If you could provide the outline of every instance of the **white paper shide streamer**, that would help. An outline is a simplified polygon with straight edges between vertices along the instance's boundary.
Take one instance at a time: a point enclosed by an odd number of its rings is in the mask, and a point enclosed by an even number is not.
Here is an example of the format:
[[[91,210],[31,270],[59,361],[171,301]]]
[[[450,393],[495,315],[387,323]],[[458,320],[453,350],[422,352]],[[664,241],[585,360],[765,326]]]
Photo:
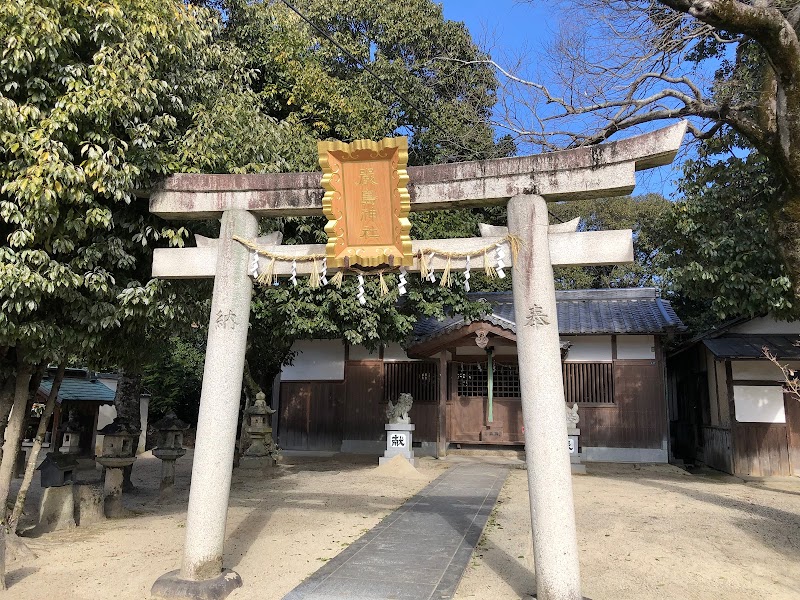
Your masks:
[[[406,293],[406,287],[407,281],[406,277],[407,273],[406,268],[401,266],[400,269],[398,279],[398,292],[400,296],[405,295]]]
[[[470,263],[470,256],[467,254],[465,263],[464,280],[464,288],[466,292],[470,292],[470,285],[469,281],[471,276],[470,273],[471,266]]]
[[[249,265],[248,274],[254,279],[258,277],[259,271],[259,263],[258,256],[257,252],[254,250],[250,252],[250,261]]]
[[[505,265],[503,261],[505,254],[502,246],[498,246],[496,250],[496,270],[497,276],[501,279],[505,278],[505,274],[504,269]]]
[[[359,274],[358,277],[358,293],[357,298],[359,302],[362,306],[366,304],[364,285],[364,279],[363,275]]]
[[[323,258],[322,261],[320,271],[320,282],[322,286],[326,286],[328,284],[328,280],[326,275],[327,269],[327,258]]]
[[[429,272],[428,277],[429,282],[434,283],[436,282],[435,271],[434,273],[433,263],[435,256],[435,252],[431,252],[429,260],[430,268]]]
[[[296,276],[297,272],[297,264],[296,260],[292,260],[291,272],[291,276],[289,279],[293,286],[297,286],[297,280]]]

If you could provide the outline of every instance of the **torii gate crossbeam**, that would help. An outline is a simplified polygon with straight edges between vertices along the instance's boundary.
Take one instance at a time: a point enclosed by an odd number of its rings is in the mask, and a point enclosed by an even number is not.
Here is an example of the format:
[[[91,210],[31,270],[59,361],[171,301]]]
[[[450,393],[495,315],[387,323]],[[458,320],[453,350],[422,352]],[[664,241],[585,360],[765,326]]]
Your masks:
[[[537,596],[540,600],[582,600],[568,450],[552,265],[616,264],[632,261],[631,231],[570,233],[560,226],[548,226],[546,201],[601,197],[631,192],[635,183],[635,171],[671,163],[686,131],[685,122],[674,126],[610,144],[525,157],[408,168],[412,211],[508,203],[510,233],[521,239],[521,249],[512,269],[519,363],[536,367],[520,371],[536,574]],[[165,218],[198,219],[221,217],[220,238],[205,248],[158,250],[154,257],[154,275],[171,278],[215,277],[193,468],[182,569],[162,575],[153,586],[152,597],[193,600],[225,597],[242,583],[238,575],[221,567],[252,287],[248,272],[249,250],[234,240],[234,236],[252,240],[257,236],[257,216],[315,215],[322,213],[320,173],[241,175],[173,175],[151,194],[150,211]],[[443,250],[457,250],[488,242],[484,239],[420,241],[426,249],[440,244]],[[314,254],[323,248],[312,246],[280,246],[281,253]],[[288,274],[288,261],[276,261],[275,273]]]

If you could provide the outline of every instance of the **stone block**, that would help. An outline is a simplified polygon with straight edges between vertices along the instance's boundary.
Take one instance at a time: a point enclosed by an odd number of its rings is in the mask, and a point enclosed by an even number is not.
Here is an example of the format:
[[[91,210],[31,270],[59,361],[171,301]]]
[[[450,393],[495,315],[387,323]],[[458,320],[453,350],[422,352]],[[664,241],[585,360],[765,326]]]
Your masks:
[[[84,527],[102,521],[106,519],[104,511],[104,493],[102,485],[96,484],[76,484],[74,487],[74,502],[75,520],[79,526]]]
[[[76,526],[74,514],[74,497],[73,484],[68,484],[63,486],[44,488],[40,502],[39,511],[39,521],[32,533],[37,534],[73,528]]]

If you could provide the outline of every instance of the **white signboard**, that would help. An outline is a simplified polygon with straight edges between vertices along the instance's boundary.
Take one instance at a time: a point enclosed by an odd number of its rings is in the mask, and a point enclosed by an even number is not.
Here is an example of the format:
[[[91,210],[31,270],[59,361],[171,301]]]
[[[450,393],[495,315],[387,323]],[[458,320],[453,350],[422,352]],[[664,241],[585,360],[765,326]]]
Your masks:
[[[387,449],[408,449],[408,434],[404,432],[390,431],[387,435]]]
[[[578,436],[568,436],[568,446],[570,455],[578,453]]]

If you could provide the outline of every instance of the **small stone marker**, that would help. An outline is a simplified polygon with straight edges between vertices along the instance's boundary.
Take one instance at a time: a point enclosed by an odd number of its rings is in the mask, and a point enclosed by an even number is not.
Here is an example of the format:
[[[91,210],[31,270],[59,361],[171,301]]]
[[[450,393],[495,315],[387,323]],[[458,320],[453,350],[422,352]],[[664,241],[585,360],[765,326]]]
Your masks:
[[[184,431],[189,428],[188,424],[178,419],[173,411],[169,411],[163,418],[153,424],[153,428],[159,433],[159,445],[152,450],[153,455],[162,461],[160,489],[160,501],[167,501],[172,495],[174,490],[175,472],[175,461],[186,453],[186,449],[182,445]]]
[[[124,468],[133,464],[136,460],[135,453],[134,439],[138,438],[139,433],[137,429],[122,418],[116,417],[114,421],[97,432],[104,435],[103,442],[102,455],[96,458],[97,462],[106,468],[104,485],[105,499],[105,513],[107,518],[117,518],[127,516],[127,511],[123,508],[122,498],[123,474]]]
[[[268,416],[275,412],[266,406],[266,395],[262,392],[258,392],[254,403],[246,412],[245,418],[248,420],[247,431],[252,442],[240,459],[239,468],[247,470],[259,470],[275,466],[274,451],[274,444],[271,437],[272,429],[267,420]]]

